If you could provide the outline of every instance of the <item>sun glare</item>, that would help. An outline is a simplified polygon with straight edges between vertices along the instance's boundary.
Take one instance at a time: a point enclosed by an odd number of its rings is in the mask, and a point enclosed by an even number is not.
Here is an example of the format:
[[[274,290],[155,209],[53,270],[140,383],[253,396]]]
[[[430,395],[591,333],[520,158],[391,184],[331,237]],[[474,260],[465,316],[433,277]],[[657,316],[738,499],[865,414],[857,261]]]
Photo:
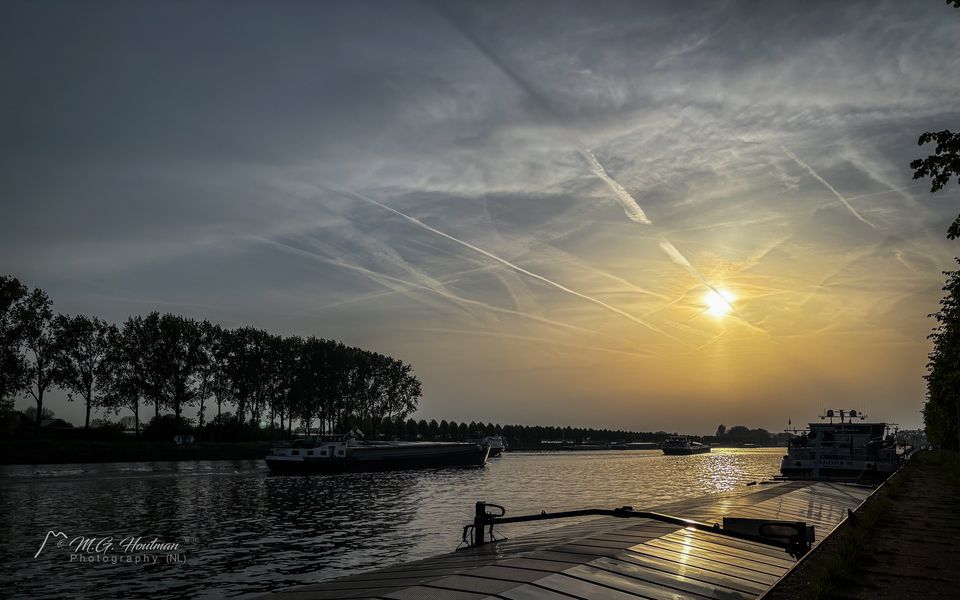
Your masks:
[[[730,313],[733,309],[732,303],[736,298],[732,293],[725,289],[721,289],[716,291],[710,290],[704,297],[704,302],[707,307],[707,312],[716,317],[720,317]]]

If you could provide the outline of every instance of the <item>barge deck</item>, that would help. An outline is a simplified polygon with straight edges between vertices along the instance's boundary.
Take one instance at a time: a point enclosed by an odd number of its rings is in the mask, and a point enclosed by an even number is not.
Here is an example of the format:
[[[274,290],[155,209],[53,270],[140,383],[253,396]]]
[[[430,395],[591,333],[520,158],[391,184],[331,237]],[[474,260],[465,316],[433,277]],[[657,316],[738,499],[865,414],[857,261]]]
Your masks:
[[[337,600],[341,599],[422,600],[616,600],[745,599],[761,597],[793,568],[798,561],[779,548],[653,520],[604,517],[470,548],[427,559],[340,578],[322,583],[292,588],[264,596],[264,600]],[[829,482],[791,481],[750,487],[736,492],[659,506],[654,510],[709,523],[720,522],[724,516],[805,522],[816,527],[815,547],[873,492],[873,488]],[[509,535],[509,526],[501,526],[497,533]]]

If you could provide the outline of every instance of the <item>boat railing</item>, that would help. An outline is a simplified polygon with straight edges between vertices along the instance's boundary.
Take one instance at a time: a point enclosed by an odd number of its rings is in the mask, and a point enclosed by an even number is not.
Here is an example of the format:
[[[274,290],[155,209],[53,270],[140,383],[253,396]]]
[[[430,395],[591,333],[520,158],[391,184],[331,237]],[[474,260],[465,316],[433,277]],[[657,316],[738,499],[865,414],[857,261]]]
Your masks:
[[[808,552],[815,538],[815,527],[799,521],[785,521],[723,517],[723,526],[719,523],[710,524],[665,514],[646,511],[636,511],[630,506],[613,509],[586,509],[551,513],[543,512],[535,514],[506,517],[506,509],[500,505],[478,501],[475,506],[475,516],[472,524],[466,525],[463,530],[463,543],[470,547],[475,547],[494,541],[493,526],[502,524],[590,516],[606,516],[624,518],[643,518],[707,532],[784,549],[792,556],[799,558]],[[499,511],[495,513],[488,512],[487,507]]]

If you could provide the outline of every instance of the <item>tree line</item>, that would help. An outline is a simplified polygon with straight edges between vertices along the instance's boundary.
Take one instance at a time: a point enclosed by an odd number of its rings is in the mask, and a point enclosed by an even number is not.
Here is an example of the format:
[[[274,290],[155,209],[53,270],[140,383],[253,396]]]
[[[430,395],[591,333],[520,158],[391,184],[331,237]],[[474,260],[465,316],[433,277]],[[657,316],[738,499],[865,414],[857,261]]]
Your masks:
[[[156,312],[143,316],[132,316],[118,326],[93,316],[55,314],[49,296],[39,288],[29,289],[13,276],[0,276],[0,411],[11,414],[15,397],[26,395],[36,403],[35,415],[43,417],[45,396],[56,387],[67,392],[69,400],[85,403],[85,430],[90,427],[91,410],[131,411],[136,432],[140,433],[141,411],[152,412],[154,421],[160,419],[162,411],[170,411],[177,428],[184,426],[183,410],[196,407],[200,427],[209,419],[259,430],[264,424],[289,434],[297,422],[307,433],[358,427],[373,434],[380,423],[403,419],[416,410],[422,386],[411,366],[391,357],[318,337],[280,336],[253,327],[225,328],[207,321]],[[42,418],[35,419],[37,432]]]
[[[927,439],[935,445],[946,448],[954,447],[960,452],[960,270],[945,271],[946,282],[943,288],[945,294],[940,303],[940,310],[931,315],[937,322],[930,337],[934,347],[928,355],[927,372],[927,393],[923,411],[924,423]],[[914,170],[913,179],[929,178],[931,184],[930,193],[936,193],[944,189],[953,178],[960,184],[960,131],[942,130],[923,132],[918,139],[918,145],[935,144],[933,154],[913,160],[909,166]],[[960,238],[960,216],[948,227],[947,238],[953,240]],[[960,0],[946,0],[946,4],[960,9]]]
[[[933,341],[932,351],[928,354],[927,373],[927,396],[923,411],[925,429],[928,441],[941,447],[954,447],[960,450],[960,270],[944,271],[946,279],[939,311],[931,315],[938,322],[929,338]],[[913,179],[929,178],[931,184],[930,193],[936,193],[946,187],[952,178],[960,185],[960,131],[943,130],[925,132],[918,137],[918,145],[935,144],[933,154],[912,161],[909,166],[914,170]],[[947,238],[953,240],[960,238],[960,216],[948,227]],[[945,0],[956,8],[960,8],[960,0]]]

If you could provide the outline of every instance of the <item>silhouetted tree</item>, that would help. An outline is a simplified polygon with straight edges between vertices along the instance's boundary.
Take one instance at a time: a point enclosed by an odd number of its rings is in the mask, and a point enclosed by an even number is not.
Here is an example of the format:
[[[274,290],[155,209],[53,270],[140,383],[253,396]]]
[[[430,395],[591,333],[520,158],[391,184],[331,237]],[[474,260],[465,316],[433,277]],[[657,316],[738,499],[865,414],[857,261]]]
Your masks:
[[[8,413],[12,411],[14,397],[22,391],[26,385],[27,363],[23,350],[22,329],[16,317],[18,303],[27,295],[27,288],[16,278],[0,275],[0,412]]]
[[[23,337],[23,342],[29,354],[26,372],[27,391],[36,403],[37,414],[43,414],[43,402],[45,393],[60,380],[59,366],[62,347],[53,327],[53,318],[52,303],[46,293],[36,287],[16,305],[15,317]],[[39,434],[40,424],[39,418],[35,425],[35,431]]]
[[[217,417],[223,417],[222,409],[224,404],[234,403],[233,387],[228,370],[228,366],[231,354],[232,332],[215,325],[207,337],[210,346],[207,350],[209,363],[205,366],[211,371],[210,391],[215,400],[217,407]]]
[[[195,324],[199,338],[198,355],[198,360],[195,377],[196,381],[196,400],[198,404],[198,426],[202,428],[205,423],[205,401],[212,396],[216,387],[217,363],[215,356],[216,345],[221,332],[220,327],[212,324],[206,319]]]
[[[110,331],[108,351],[105,362],[104,377],[102,384],[104,389],[103,404],[118,413],[123,409],[131,410],[135,433],[138,437],[141,431],[139,415],[139,409],[145,386],[144,334],[144,321],[142,317],[129,317],[120,329],[115,328]]]
[[[53,316],[51,300],[40,290],[30,292],[13,277],[1,277],[0,286],[0,409],[11,408],[14,395],[25,389],[37,401],[36,411],[42,415],[45,392],[56,385],[86,400],[85,427],[90,428],[91,410],[99,406],[117,411],[130,408],[135,429],[140,430],[140,402],[152,403],[155,423],[181,422],[183,410],[196,404],[200,428],[206,423],[206,402],[213,397],[217,404],[217,423],[208,432],[225,433],[223,406],[234,406],[232,438],[248,437],[244,431],[256,432],[267,410],[273,431],[278,416],[281,430],[292,430],[294,420],[299,418],[308,433],[318,418],[321,431],[343,431],[358,425],[371,435],[388,432],[395,435],[430,436],[415,420],[411,432],[403,420],[416,410],[422,386],[409,365],[385,355],[318,338],[281,337],[253,327],[226,330],[212,323],[159,312],[129,318],[120,329],[92,316]],[[161,420],[163,410],[171,410],[173,414]]]
[[[932,316],[936,319],[937,325],[930,337],[933,341],[933,348],[929,355],[928,372],[925,376],[927,383],[927,399],[923,409],[924,421],[928,439],[937,444],[946,445],[955,440],[960,450],[960,361],[960,271],[946,271],[947,282],[943,289],[946,293],[940,302],[940,310]]]
[[[932,315],[938,323],[930,337],[933,341],[933,348],[928,356],[927,397],[923,410],[925,426],[928,438],[935,443],[944,445],[955,439],[960,451],[960,271],[946,271],[945,295],[940,302],[940,310]],[[932,194],[943,189],[954,176],[960,184],[960,132],[943,131],[925,132],[918,138],[918,145],[936,142],[934,153],[926,158],[912,161],[910,165],[914,170],[913,179],[930,177]],[[952,240],[960,237],[960,215],[948,228],[947,237]],[[960,0],[947,0],[947,4],[960,8]]]
[[[155,407],[155,420],[159,415],[160,408],[165,407],[174,411],[174,418],[179,424],[184,407],[194,404],[197,397],[196,382],[204,359],[200,329],[196,321],[178,315],[152,313],[142,321],[144,325],[142,337],[144,388],[146,395],[153,400]]]
[[[298,336],[283,338],[276,338],[274,346],[276,370],[275,377],[272,383],[273,390],[271,398],[271,411],[276,413],[280,421],[280,432],[282,437],[286,418],[288,428],[292,419],[292,408],[294,404],[296,377],[303,359],[304,345],[304,340]]]
[[[925,132],[919,137],[918,145],[922,145],[932,142],[936,142],[935,153],[924,159],[916,159],[910,163],[910,167],[914,169],[913,179],[927,177],[931,178],[931,193],[938,192],[946,186],[952,177],[956,177],[960,184],[960,132],[955,133],[948,130],[937,132]],[[952,239],[960,238],[960,215],[948,229],[947,238]]]
[[[85,415],[84,428],[89,430],[91,409],[103,405],[103,394],[106,388],[105,383],[109,376],[109,355],[112,335],[116,333],[115,327],[98,318],[81,315],[74,316],[58,315],[54,320],[52,326],[61,348],[58,358],[59,385],[68,392],[68,398],[72,400],[75,394],[80,396],[85,403]]]

